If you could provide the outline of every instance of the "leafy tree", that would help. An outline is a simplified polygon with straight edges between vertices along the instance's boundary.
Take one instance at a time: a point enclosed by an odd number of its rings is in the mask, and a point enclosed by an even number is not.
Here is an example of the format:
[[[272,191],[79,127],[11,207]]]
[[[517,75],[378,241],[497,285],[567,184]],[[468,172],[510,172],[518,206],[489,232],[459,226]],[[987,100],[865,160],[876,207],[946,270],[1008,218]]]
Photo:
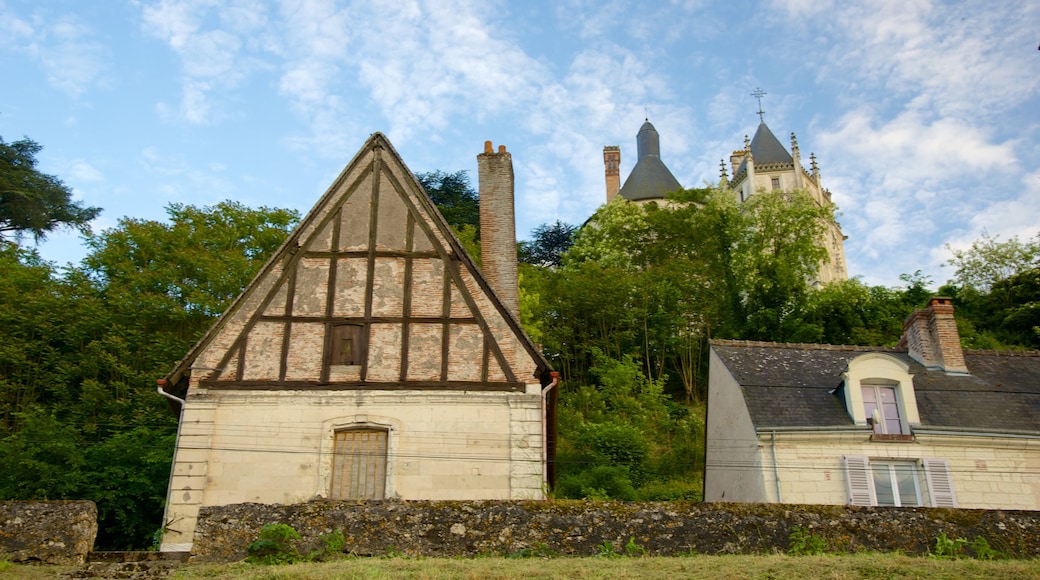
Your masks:
[[[283,240],[298,218],[294,211],[263,208],[256,211],[227,201],[212,207],[170,206],[171,223],[124,219],[118,227],[87,237],[91,252],[79,267],[58,272],[34,252],[10,246],[0,248],[0,412],[0,456],[9,460],[0,471],[0,499],[93,499],[99,508],[99,547],[113,549],[148,546],[161,517],[176,426],[164,399],[154,392],[155,379],[167,373],[242,289]]]
[[[519,257],[521,262],[544,267],[558,267],[562,265],[564,255],[573,244],[578,227],[558,220],[552,224],[542,224],[532,231],[532,240],[528,242],[520,242]]]
[[[980,238],[972,242],[971,247],[965,250],[955,250],[948,243],[946,247],[954,256],[946,263],[956,268],[953,282],[981,293],[989,292],[995,284],[1027,269],[1040,267],[1040,232],[1032,240],[1020,241],[1018,236],[1013,236],[1005,242],[999,241],[999,236],[992,237],[986,232]],[[1008,298],[1006,292],[1003,297]]]
[[[54,230],[64,227],[74,228],[89,233],[89,223],[101,212],[100,208],[84,206],[81,202],[71,201],[72,191],[57,177],[40,172],[37,168],[36,155],[42,150],[42,146],[27,138],[9,143],[0,138],[0,236],[12,235],[16,238],[27,232],[38,241]]]
[[[477,192],[472,188],[467,172],[462,170],[451,173],[446,173],[438,170],[436,171],[416,174],[416,178],[436,205],[448,223],[456,229],[460,229],[467,224],[479,232],[479,202]]]

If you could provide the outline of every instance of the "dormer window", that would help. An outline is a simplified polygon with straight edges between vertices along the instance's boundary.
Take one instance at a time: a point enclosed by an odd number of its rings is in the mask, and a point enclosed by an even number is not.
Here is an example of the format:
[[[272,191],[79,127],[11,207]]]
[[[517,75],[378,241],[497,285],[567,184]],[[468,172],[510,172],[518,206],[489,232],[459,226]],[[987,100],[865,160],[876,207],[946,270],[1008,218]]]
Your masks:
[[[887,435],[904,434],[909,434],[904,425],[900,411],[896,387],[873,384],[862,385],[862,393],[866,418],[874,433]]]
[[[875,352],[861,355],[850,361],[843,375],[844,381],[842,394],[850,417],[857,425],[870,428],[875,436],[896,441],[910,438],[912,427],[920,423],[912,377],[909,372],[909,365],[895,356],[885,353]]]

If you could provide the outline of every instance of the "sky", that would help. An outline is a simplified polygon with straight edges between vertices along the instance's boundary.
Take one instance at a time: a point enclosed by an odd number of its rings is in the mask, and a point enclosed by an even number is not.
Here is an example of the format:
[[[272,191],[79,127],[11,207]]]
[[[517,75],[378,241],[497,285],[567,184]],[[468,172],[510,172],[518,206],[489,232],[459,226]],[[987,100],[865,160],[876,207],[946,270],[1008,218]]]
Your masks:
[[[920,271],[938,284],[953,277],[948,247],[965,248],[981,235],[1033,237],[1040,223],[1040,1],[1022,0],[943,2],[923,0],[593,1],[417,0],[0,0],[0,137],[9,142],[27,136],[43,145],[38,168],[63,179],[82,203],[103,208],[93,231],[115,227],[123,217],[164,220],[169,203],[209,206],[228,199],[253,207],[285,207],[307,212],[374,131],[385,133],[412,172],[467,170],[476,186],[476,159],[486,139],[511,151],[516,177],[517,231],[522,239],[544,222],[583,223],[605,200],[603,145],[621,145],[623,179],[636,162],[636,132],[647,117],[661,134],[662,159],[683,186],[696,187],[719,180],[719,165],[760,123],[754,91],[761,88],[763,119],[785,146],[795,132],[804,161],[815,152],[823,180],[838,206],[850,274],[872,285],[900,286],[900,275]],[[76,232],[52,234],[38,249],[58,265],[80,261],[87,251]]]

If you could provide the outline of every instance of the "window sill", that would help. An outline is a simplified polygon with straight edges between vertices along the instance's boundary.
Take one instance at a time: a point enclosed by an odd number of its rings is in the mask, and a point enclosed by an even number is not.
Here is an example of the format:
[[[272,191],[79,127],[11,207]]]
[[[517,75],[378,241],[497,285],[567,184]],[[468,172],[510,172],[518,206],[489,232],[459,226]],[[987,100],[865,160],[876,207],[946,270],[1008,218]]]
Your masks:
[[[915,440],[913,434],[885,434],[873,433],[870,438],[870,441],[875,442],[912,442]]]

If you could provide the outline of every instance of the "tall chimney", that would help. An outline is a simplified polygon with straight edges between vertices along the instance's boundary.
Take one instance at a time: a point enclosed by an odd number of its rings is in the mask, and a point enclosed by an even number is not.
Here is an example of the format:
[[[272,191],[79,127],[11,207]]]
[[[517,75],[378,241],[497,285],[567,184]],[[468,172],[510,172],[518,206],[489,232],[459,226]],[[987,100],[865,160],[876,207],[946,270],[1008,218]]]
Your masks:
[[[608,203],[616,196],[620,188],[620,178],[619,174],[620,156],[620,146],[605,146],[603,150],[605,169],[606,191],[606,199]]]
[[[968,373],[964,359],[955,320],[952,299],[945,297],[932,297],[926,308],[915,310],[904,322],[904,333],[899,345],[907,348],[911,357],[928,368],[940,368],[946,372],[961,373]]]
[[[519,321],[518,266],[514,206],[514,175],[511,156],[501,144],[496,154],[493,150],[492,141],[485,141],[484,153],[477,155],[481,242],[483,274],[494,292],[510,313]]]

